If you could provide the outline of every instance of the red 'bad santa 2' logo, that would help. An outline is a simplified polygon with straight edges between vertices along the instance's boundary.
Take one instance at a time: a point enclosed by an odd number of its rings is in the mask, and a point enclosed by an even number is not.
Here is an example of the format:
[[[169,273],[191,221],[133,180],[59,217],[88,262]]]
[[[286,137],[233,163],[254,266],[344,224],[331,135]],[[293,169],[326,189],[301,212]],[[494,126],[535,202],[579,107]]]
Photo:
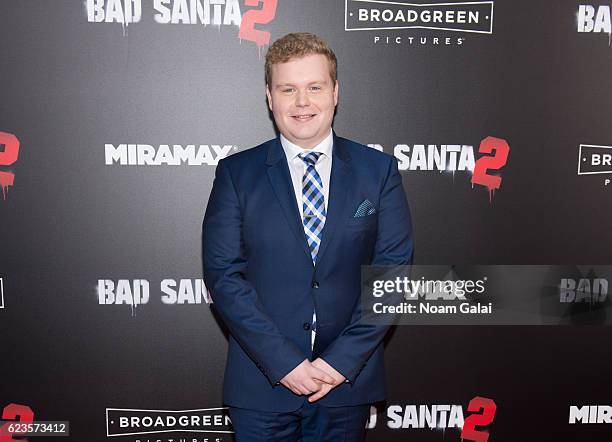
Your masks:
[[[413,404],[407,405],[388,405],[387,410],[387,427],[392,430],[435,429],[444,431],[455,428],[461,430],[457,435],[462,441],[485,442],[489,440],[491,423],[493,423],[497,409],[497,405],[492,399],[476,396],[471,399],[467,407],[468,414],[465,418],[464,407],[458,404],[417,405]],[[375,413],[371,413],[367,426],[369,430],[377,427],[377,419],[376,409],[372,408]],[[447,435],[442,439],[447,440],[457,440]]]
[[[154,12],[153,18],[156,23],[164,24],[232,26],[239,26],[238,37],[242,40],[254,41],[259,47],[270,43],[270,34],[267,30],[256,29],[254,25],[265,25],[270,23],[275,17],[278,0],[217,0],[213,1],[203,0],[153,0],[152,5]],[[140,22],[142,15],[142,0],[86,0],[85,4],[88,22],[95,23],[121,23],[125,34],[130,24]],[[246,11],[245,7],[255,7]]]
[[[472,186],[477,185],[485,187],[489,193],[489,198],[491,202],[494,192],[500,188],[502,180],[501,171],[507,164],[510,150],[509,144],[505,139],[489,136],[480,141],[477,151],[473,144],[396,144],[392,151],[398,162],[399,171],[436,171],[454,174],[458,172],[472,173],[471,182]],[[379,144],[369,144],[367,145],[383,152],[383,146]]]

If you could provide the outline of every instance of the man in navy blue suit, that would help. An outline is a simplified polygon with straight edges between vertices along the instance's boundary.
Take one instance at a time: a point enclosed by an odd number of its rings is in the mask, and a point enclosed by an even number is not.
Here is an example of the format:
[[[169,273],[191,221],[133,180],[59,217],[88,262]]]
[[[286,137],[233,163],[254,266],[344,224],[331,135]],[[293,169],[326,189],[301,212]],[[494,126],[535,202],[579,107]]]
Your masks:
[[[322,39],[310,33],[293,33],[276,40],[266,54],[266,95],[280,136],[255,147],[220,160],[203,223],[204,278],[216,308],[230,332],[223,391],[238,441],[363,441],[370,404],[386,397],[382,340],[389,326],[368,325],[360,319],[360,265],[409,265],[413,246],[410,214],[395,157],[337,136],[331,128],[338,96],[336,55]]]

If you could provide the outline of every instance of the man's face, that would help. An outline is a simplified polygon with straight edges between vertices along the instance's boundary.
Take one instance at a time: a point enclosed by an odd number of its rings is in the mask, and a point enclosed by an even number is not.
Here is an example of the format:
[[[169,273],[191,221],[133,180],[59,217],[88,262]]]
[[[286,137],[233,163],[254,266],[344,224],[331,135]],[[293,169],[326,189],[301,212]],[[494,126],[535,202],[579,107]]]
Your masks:
[[[266,92],[270,109],[273,113],[276,124],[281,133],[291,142],[303,148],[312,148],[321,142],[329,133],[332,123],[334,112],[338,99],[338,82],[333,83],[329,71],[329,62],[323,54],[313,54],[300,58],[291,59],[287,62],[272,65],[271,78],[271,84],[267,85]]]

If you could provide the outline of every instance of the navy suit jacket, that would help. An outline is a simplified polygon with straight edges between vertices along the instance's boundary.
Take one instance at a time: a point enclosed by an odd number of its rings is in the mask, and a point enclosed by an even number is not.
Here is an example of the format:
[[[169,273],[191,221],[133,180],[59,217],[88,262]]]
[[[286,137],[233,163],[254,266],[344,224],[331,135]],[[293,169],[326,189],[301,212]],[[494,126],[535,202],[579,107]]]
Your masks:
[[[360,324],[360,265],[407,265],[411,261],[413,246],[410,214],[396,160],[393,156],[337,136],[334,131],[328,209],[316,265],[313,265],[296,201],[286,158],[278,137],[251,149],[229,156],[219,162],[203,223],[203,251],[204,279],[216,309],[229,329],[229,348],[224,379],[224,402],[231,406],[275,412],[295,410],[303,404],[305,397],[296,395],[278,382],[305,359],[322,358],[350,381],[334,389],[318,402],[327,406],[344,406],[370,403],[384,399],[386,394],[383,354],[383,339],[389,327]],[[355,218],[356,209],[367,198],[377,210],[374,214]],[[312,351],[310,323],[315,309],[317,316],[316,340]]]

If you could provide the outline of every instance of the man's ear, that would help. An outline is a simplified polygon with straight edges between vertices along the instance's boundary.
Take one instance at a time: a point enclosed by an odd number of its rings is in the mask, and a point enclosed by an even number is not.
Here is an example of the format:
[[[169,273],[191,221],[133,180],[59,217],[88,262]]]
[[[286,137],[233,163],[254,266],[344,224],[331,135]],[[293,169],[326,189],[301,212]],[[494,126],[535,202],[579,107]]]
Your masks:
[[[272,109],[272,99],[268,84],[266,84],[266,93],[268,104],[270,111],[274,111]]]
[[[334,87],[334,93],[333,91],[334,97],[334,106],[336,106],[338,102],[339,87],[338,80],[336,80]]]

